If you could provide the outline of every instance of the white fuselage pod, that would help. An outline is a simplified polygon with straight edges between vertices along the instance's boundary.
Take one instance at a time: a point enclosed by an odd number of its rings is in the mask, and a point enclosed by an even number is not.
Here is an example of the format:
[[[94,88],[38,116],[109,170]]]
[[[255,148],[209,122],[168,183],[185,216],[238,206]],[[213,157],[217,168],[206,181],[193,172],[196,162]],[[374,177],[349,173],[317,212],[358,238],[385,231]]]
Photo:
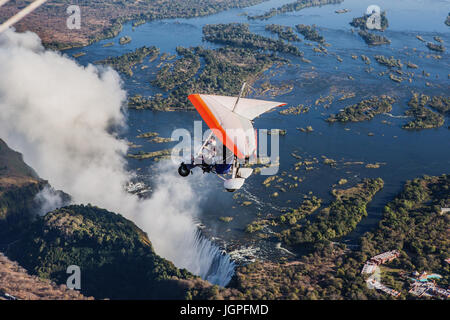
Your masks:
[[[224,185],[225,189],[228,191],[232,192],[241,188],[243,185],[245,181],[245,179],[243,178],[235,178],[231,179],[225,180]]]

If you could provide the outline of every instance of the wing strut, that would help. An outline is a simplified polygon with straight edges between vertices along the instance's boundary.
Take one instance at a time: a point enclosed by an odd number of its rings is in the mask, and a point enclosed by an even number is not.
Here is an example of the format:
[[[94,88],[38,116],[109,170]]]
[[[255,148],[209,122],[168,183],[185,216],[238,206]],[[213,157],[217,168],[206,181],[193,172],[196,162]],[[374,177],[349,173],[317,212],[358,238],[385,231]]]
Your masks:
[[[240,93],[232,110],[232,112],[234,112],[236,107],[238,104],[240,99],[243,94],[246,84],[246,82],[244,82],[241,88]]]
[[[1,33],[18,22],[36,9],[47,1],[48,0],[36,0],[20,11],[16,14],[0,25],[0,33]],[[9,1],[6,1],[0,0],[1,5],[2,5]]]

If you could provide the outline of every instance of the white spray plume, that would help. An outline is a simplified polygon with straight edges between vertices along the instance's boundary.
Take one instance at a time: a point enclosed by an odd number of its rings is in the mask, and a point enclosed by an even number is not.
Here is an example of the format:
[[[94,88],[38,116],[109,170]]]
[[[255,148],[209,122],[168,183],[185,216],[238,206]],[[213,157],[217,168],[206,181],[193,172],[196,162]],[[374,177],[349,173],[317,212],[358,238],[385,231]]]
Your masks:
[[[184,268],[218,284],[225,285],[231,277],[233,267],[228,258],[221,257],[217,248],[208,241],[200,238],[193,220],[199,210],[197,196],[188,182],[175,176],[176,170],[168,165],[159,169],[164,173],[157,177],[156,190],[150,200],[141,200],[125,191],[123,187],[131,178],[126,169],[125,155],[128,147],[126,142],[110,132],[111,126],[124,127],[126,120],[122,109],[127,93],[122,89],[119,75],[112,69],[92,66],[82,67],[66,56],[43,48],[39,38],[33,33],[17,33],[11,30],[0,35],[0,136],[13,148],[23,153],[25,161],[35,169],[41,177],[50,181],[54,188],[63,190],[71,195],[75,203],[90,203],[121,214],[130,219],[147,232],[157,253],[175,263],[177,267]],[[60,205],[53,197],[48,205],[54,207]]]

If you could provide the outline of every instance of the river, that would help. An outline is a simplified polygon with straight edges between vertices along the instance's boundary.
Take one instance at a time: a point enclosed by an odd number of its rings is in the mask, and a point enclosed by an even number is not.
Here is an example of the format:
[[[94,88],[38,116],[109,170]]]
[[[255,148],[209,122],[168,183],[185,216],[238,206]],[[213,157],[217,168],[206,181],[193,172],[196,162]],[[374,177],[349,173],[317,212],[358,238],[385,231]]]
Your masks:
[[[303,178],[299,186],[274,198],[269,196],[276,190],[264,187],[261,182],[267,177],[255,175],[248,180],[242,193],[244,198],[237,200],[223,190],[222,181],[211,175],[199,180],[198,189],[202,196],[202,211],[199,219],[206,227],[205,232],[211,237],[223,240],[223,244],[234,243],[257,246],[263,244],[244,232],[245,226],[260,214],[280,214],[280,208],[298,207],[305,195],[311,192],[327,202],[332,200],[331,190],[341,178],[348,179],[348,186],[366,177],[381,177],[385,182],[385,187],[375,197],[368,207],[368,214],[351,234],[341,240],[355,243],[362,234],[375,228],[381,216],[384,205],[398,193],[406,180],[426,175],[439,175],[450,171],[450,133],[448,116],[441,128],[418,131],[407,131],[400,128],[407,119],[402,118],[412,91],[435,95],[449,93],[449,55],[446,51],[439,60],[430,56],[431,52],[415,35],[420,35],[428,41],[433,41],[433,36],[440,36],[447,47],[450,42],[449,27],[444,24],[449,8],[450,1],[433,0],[429,1],[347,0],[340,4],[306,9],[276,16],[266,21],[248,20],[244,13],[255,15],[293,0],[272,0],[249,8],[235,9],[200,18],[153,21],[132,29],[131,23],[126,24],[117,38],[104,40],[86,47],[65,51],[70,55],[80,52],[87,53],[76,60],[85,65],[112,56],[124,54],[142,46],[157,46],[164,52],[175,54],[177,45],[187,47],[201,45],[212,49],[219,46],[202,41],[202,28],[205,24],[237,22],[249,23],[251,31],[267,36],[276,37],[265,31],[265,25],[272,23],[291,26],[298,24],[316,24],[329,46],[327,55],[314,53],[307,40],[296,44],[312,64],[307,64],[292,56],[285,56],[293,63],[277,70],[275,75],[266,74],[272,83],[289,82],[294,88],[289,93],[272,98],[253,94],[254,98],[271,99],[286,102],[290,106],[299,104],[312,105],[309,114],[283,116],[276,112],[268,113],[255,120],[255,128],[278,128],[287,130],[287,135],[280,137],[280,171]],[[141,151],[153,151],[167,148],[175,144],[151,144],[135,137],[141,132],[156,131],[163,137],[169,137],[174,129],[185,128],[192,131],[194,120],[201,120],[197,112],[163,112],[128,110],[128,127],[124,137],[135,144],[142,145]],[[323,120],[344,107],[371,96],[387,94],[397,98],[391,115],[379,115],[370,121],[342,124],[330,124]],[[388,13],[389,27],[384,33],[393,42],[387,46],[368,47],[349,24],[353,17],[361,16],[370,4],[376,4]],[[159,59],[153,62],[144,62],[145,69],[140,65],[133,69],[134,77],[123,76],[123,84],[130,96],[135,94],[152,95],[162,91],[150,85],[150,81],[155,78]],[[377,74],[388,69],[376,63],[374,57],[377,53],[419,65],[414,82],[397,83]],[[326,157],[338,161],[335,168],[321,163],[314,165],[314,169],[294,171],[294,163],[299,161],[291,156],[292,151],[306,159]],[[138,170],[151,180],[152,160],[141,161],[129,159],[129,170]],[[317,98],[331,94],[336,97],[329,108],[314,104]],[[361,59],[352,59],[351,54],[370,56],[372,73],[365,72],[366,66]],[[276,243],[265,243],[266,249],[260,251],[262,256],[269,256],[276,251]],[[367,168],[360,164],[343,164],[348,162],[381,163],[378,169]],[[337,100],[343,91],[355,92],[356,97],[341,101]],[[118,44],[118,38],[125,35],[133,37],[131,43],[122,46]],[[297,128],[311,125],[315,130],[310,133],[300,132]],[[233,216],[233,220],[227,224],[218,220],[222,216]],[[337,14],[335,9],[351,9],[349,13]],[[248,207],[239,205],[245,199],[254,203]],[[423,69],[430,73],[429,77],[421,76]],[[339,55],[343,60],[340,64],[333,54]],[[113,46],[103,47],[108,42],[115,42]],[[187,179],[198,179],[193,175]]]

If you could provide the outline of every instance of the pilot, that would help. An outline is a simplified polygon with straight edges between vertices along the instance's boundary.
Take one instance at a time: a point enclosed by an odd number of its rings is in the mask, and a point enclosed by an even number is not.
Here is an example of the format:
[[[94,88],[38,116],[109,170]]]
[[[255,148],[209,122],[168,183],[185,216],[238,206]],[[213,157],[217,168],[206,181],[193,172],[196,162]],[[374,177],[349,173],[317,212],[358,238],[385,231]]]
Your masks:
[[[215,165],[217,152],[216,147],[217,143],[215,138],[213,135],[207,142],[204,147],[202,151],[202,153],[203,161],[207,164],[211,165]]]

